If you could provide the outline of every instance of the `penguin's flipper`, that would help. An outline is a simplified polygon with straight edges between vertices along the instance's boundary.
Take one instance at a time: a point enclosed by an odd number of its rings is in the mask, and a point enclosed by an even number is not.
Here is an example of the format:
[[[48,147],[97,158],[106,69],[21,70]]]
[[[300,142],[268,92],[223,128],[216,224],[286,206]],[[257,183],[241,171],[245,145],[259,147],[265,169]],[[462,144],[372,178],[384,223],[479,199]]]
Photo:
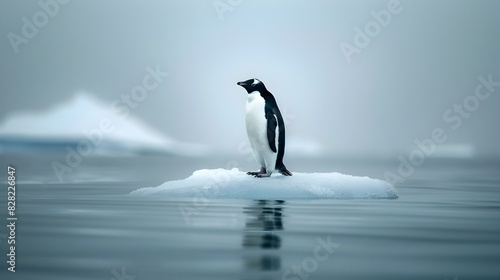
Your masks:
[[[270,149],[275,153],[277,152],[276,145],[276,129],[278,125],[277,119],[271,109],[266,106],[265,110],[265,114],[267,121],[267,137]]]

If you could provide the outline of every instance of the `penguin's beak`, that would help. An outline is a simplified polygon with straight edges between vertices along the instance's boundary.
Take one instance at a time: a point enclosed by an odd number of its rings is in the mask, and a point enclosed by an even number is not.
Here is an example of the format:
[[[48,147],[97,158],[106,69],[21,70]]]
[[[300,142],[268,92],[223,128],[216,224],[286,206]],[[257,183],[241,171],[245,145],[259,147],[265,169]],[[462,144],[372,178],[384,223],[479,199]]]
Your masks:
[[[237,85],[242,86],[248,85],[244,82],[238,82]]]

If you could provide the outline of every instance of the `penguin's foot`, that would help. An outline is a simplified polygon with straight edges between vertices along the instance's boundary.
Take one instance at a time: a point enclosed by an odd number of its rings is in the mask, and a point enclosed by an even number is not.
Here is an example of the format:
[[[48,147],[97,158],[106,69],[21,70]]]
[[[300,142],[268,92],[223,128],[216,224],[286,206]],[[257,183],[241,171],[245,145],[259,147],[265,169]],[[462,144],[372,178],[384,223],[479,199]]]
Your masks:
[[[267,173],[266,169],[263,167],[261,167],[259,171],[252,171],[245,173],[248,175],[255,176],[257,177],[258,175],[265,174]]]
[[[270,177],[272,173],[273,172],[270,172],[268,173],[259,174],[253,175],[258,178]]]

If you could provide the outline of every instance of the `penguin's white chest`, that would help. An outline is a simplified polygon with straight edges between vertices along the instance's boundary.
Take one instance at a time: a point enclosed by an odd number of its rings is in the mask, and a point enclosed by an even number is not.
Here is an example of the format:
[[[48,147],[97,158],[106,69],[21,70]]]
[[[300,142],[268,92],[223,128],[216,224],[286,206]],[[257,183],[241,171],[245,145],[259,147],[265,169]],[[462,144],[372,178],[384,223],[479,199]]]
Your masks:
[[[258,162],[270,172],[274,171],[276,162],[276,153],[273,152],[269,146],[267,135],[267,120],[265,116],[265,101],[258,91],[248,94],[246,106],[246,128],[248,137],[254,153],[254,155]],[[276,136],[278,135],[278,131],[276,131]],[[277,141],[275,146],[278,146]]]
[[[257,140],[267,140],[266,136],[267,126],[267,121],[265,117],[265,101],[257,91],[248,95],[246,107],[246,126],[248,137]]]

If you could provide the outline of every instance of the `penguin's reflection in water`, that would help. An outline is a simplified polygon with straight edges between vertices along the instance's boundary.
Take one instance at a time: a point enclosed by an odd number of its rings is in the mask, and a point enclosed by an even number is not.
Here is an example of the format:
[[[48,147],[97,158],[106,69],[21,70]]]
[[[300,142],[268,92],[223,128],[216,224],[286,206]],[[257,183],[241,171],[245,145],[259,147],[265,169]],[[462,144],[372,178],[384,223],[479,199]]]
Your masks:
[[[282,241],[279,232],[283,230],[282,215],[285,201],[281,200],[257,200],[250,206],[243,208],[246,215],[246,219],[244,235],[242,243],[243,247],[247,249],[247,253],[245,257],[245,268],[248,270],[255,270],[268,271],[279,270],[281,267],[280,249]]]

